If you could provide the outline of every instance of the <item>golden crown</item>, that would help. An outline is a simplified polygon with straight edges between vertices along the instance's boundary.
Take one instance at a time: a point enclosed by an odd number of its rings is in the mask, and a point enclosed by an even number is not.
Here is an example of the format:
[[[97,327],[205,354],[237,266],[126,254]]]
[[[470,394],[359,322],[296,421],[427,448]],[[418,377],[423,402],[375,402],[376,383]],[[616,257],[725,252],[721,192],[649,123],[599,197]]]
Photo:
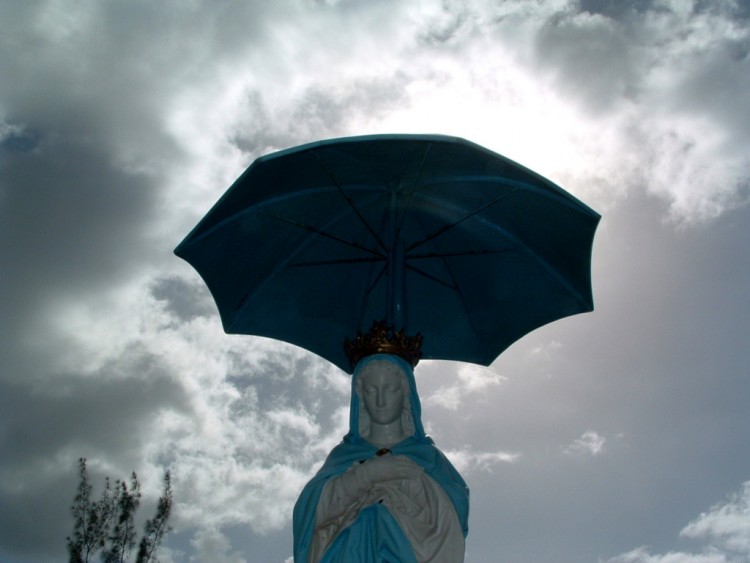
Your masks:
[[[374,321],[372,326],[365,335],[361,331],[357,331],[357,335],[353,340],[345,339],[344,348],[353,369],[362,358],[379,353],[396,355],[407,361],[412,367],[416,366],[422,356],[421,347],[424,337],[419,333],[413,336],[407,336],[403,329],[396,331],[394,327],[386,324],[385,321]]]

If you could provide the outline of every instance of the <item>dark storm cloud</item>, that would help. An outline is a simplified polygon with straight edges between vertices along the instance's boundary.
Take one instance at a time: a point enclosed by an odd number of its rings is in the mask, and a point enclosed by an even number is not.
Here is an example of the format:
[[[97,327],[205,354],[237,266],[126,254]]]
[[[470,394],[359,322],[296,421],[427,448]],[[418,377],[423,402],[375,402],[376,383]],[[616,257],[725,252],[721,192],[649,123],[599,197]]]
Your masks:
[[[147,432],[160,408],[168,409],[179,408],[184,404],[183,392],[156,359],[138,349],[128,348],[122,357],[105,365],[100,371],[85,376],[60,374],[42,384],[31,382],[7,384],[4,389],[2,401],[5,436],[0,447],[13,454],[7,467],[18,469],[42,457],[54,458],[70,448],[96,453],[102,448],[110,455],[120,452],[126,459],[134,456],[141,444],[141,436]],[[35,406],[32,411],[25,407],[30,404]]]
[[[291,99],[286,112],[272,112],[268,107],[274,105],[274,100],[267,99],[257,90],[247,92],[238,110],[238,115],[232,127],[236,132],[230,141],[241,150],[253,156],[258,156],[270,150],[277,150],[315,140],[340,136],[350,123],[364,119],[375,119],[397,108],[407,100],[406,88],[414,79],[395,68],[392,75],[373,78],[362,78],[342,84],[336,83],[317,83],[303,89]]]
[[[52,560],[59,554],[64,537],[70,533],[68,508],[75,488],[74,471],[68,462],[71,457],[86,457],[90,463],[92,481],[99,487],[102,476],[97,467],[104,463],[123,468],[123,473],[112,478],[126,477],[131,469],[140,468],[144,437],[159,435],[158,415],[166,409],[183,410],[187,402],[185,392],[157,359],[131,346],[97,372],[85,375],[61,373],[39,382],[39,374],[30,374],[24,381],[0,382],[0,453],[3,463],[0,503],[3,507],[0,529],[0,553],[13,554],[16,550],[22,561],[35,557]]]
[[[144,36],[120,32],[104,14],[71,7],[68,11],[49,3],[30,2],[8,5],[1,45],[6,54],[0,63],[0,75],[14,77],[0,84],[0,117],[19,131],[4,141],[16,147],[22,138],[33,139],[33,150],[7,151],[0,156],[2,207],[0,211],[0,251],[3,261],[14,265],[5,276],[2,309],[8,323],[4,323],[4,343],[12,343],[20,327],[40,316],[54,299],[81,297],[127,278],[134,266],[153,257],[146,231],[152,217],[162,175],[151,165],[174,153],[174,145],[154,126],[160,82],[147,81],[142,71],[154,66],[133,51],[147,45]]]
[[[112,164],[110,155],[84,140],[47,138],[31,153],[19,154],[1,164],[3,173],[0,185],[3,195],[0,213],[0,254],[15,267],[5,272],[7,307],[14,309],[43,305],[51,292],[83,293],[100,289],[103,284],[113,283],[137,260],[148,253],[143,229],[153,220],[152,211],[156,186],[154,180],[144,175],[124,171]]]
[[[622,18],[634,12],[640,13],[648,9],[652,3],[651,0],[580,0],[580,8],[586,12],[600,14],[617,19]]]
[[[31,152],[38,146],[41,139],[41,135],[35,132],[29,131],[22,127],[3,123],[0,127],[0,154],[7,153]]]
[[[291,121],[296,124],[295,129],[300,128],[304,137],[314,136],[316,132],[326,132],[328,136],[343,129],[346,123],[355,121],[365,116],[369,119],[375,118],[399,107],[405,100],[405,88],[409,80],[406,76],[397,74],[392,76],[356,80],[343,89],[331,91],[318,87],[309,88],[295,104],[295,110]]]
[[[632,97],[636,94],[638,87],[632,52],[629,45],[630,40],[621,28],[612,21],[605,18],[592,17],[584,13],[562,13],[554,16],[542,26],[536,38],[537,57],[542,70],[555,74],[555,82],[560,88],[589,109],[597,113],[606,111],[623,98]]]
[[[750,39],[747,35],[740,37],[730,35],[710,47],[695,54],[690,61],[691,69],[675,87],[675,106],[684,112],[709,116],[734,134],[741,134],[750,130],[750,118],[747,101],[740,94],[750,88]]]
[[[572,93],[579,101],[594,110],[604,110],[621,101],[670,104],[654,109],[690,113],[694,115],[711,114],[736,134],[745,135],[747,117],[746,102],[740,93],[747,88],[750,77],[748,57],[748,37],[738,19],[742,10],[739,5],[731,2],[685,5],[682,10],[666,6],[660,9],[648,3],[610,3],[596,3],[596,8],[583,2],[580,10],[565,10],[553,15],[539,30],[536,40],[538,60],[544,69],[556,74],[559,87]],[[660,102],[652,98],[653,78],[661,74],[672,94]],[[683,34],[679,42],[654,34],[668,27]],[[741,121],[735,123],[724,117],[730,114]],[[663,41],[661,48],[656,48],[659,41]]]
[[[73,475],[50,471],[49,479],[39,479],[37,475],[27,475],[31,486],[0,491],[0,499],[5,507],[12,507],[12,509],[4,509],[0,515],[0,540],[3,544],[0,548],[0,558],[9,563],[25,563],[31,561],[53,561],[60,556],[59,543],[71,532],[66,525],[70,517],[69,507],[72,499],[69,492],[75,489],[77,484]]]
[[[174,242],[153,239],[153,229],[168,171],[185,155],[167,131],[163,113],[183,85],[214,71],[218,49],[231,58],[252,26],[239,28],[233,17],[254,7],[250,4],[225,12],[178,9],[165,3],[139,7],[128,3],[84,4],[48,2],[3,3],[0,75],[13,78],[0,81],[0,261],[3,265],[3,292],[0,302],[2,345],[9,360],[23,350],[18,341],[43,328],[53,305],[66,301],[85,300],[105,288],[122,286],[167,255]]]

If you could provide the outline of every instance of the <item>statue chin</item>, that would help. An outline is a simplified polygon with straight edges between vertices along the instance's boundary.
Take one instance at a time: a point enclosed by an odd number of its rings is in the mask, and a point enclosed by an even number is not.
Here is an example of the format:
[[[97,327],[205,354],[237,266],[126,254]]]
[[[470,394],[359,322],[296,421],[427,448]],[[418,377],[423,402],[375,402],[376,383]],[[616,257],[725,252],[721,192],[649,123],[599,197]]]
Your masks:
[[[468,490],[463,480],[447,459],[424,433],[420,417],[421,409],[411,366],[394,356],[379,355],[361,360],[353,376],[349,434],[331,453],[317,475],[306,485],[294,509],[295,562],[302,563],[325,561],[353,563],[383,561],[383,552],[401,562],[434,562],[459,563],[463,561],[468,515]]]

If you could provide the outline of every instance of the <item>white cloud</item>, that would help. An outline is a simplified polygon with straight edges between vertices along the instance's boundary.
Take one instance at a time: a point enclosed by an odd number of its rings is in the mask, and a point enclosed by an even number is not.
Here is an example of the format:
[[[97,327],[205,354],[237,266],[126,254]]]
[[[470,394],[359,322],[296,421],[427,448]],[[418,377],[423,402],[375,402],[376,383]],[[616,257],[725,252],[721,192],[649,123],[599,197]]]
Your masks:
[[[196,554],[190,557],[190,561],[195,562],[204,562],[209,561],[217,563],[246,563],[247,561],[238,551],[231,551],[231,540],[219,530],[212,527],[205,527],[196,532],[191,542],[195,550]]]
[[[665,2],[621,20],[581,11],[574,0],[530,6],[527,2],[505,2],[499,5],[480,0],[460,3],[392,5],[389,14],[376,5],[339,13],[308,9],[303,27],[286,18],[284,25],[274,19],[274,53],[263,58],[265,44],[244,53],[248,64],[240,65],[229,52],[207,79],[175,94],[168,107],[166,129],[191,158],[180,161],[172,176],[165,209],[201,215],[252,159],[270,151],[321,138],[379,132],[436,132],[462,136],[508,156],[555,180],[599,209],[608,209],[632,190],[646,190],[668,201],[670,218],[677,222],[708,221],[747,199],[750,159],[742,149],[750,140],[744,117],[729,117],[746,113],[742,94],[750,85],[747,59],[729,56],[749,39],[750,31],[732,18],[733,2],[724,0],[711,10],[700,10],[692,2]],[[330,25],[343,23],[359,30],[357,41],[326,32]],[[362,29],[368,21],[378,32],[377,39]],[[285,34],[294,32],[298,42],[283,41]]]
[[[540,343],[532,348],[530,351],[530,354],[536,356],[541,356],[545,358],[549,358],[554,352],[562,348],[562,345],[559,341],[553,340],[547,343]]]
[[[422,400],[426,404],[437,405],[453,411],[457,410],[467,398],[473,398],[492,387],[497,387],[508,379],[489,368],[473,364],[461,364],[456,373],[458,381],[454,384],[440,387]]]
[[[693,554],[681,552],[672,552],[662,555],[651,555],[645,547],[639,547],[627,553],[606,561],[605,563],[741,563],[745,560],[731,559],[727,559],[726,555],[718,552],[710,547],[705,553],[699,554]]]
[[[504,451],[487,452],[475,451],[468,447],[465,448],[448,450],[444,452],[456,468],[461,473],[469,473],[479,470],[488,472],[492,472],[492,468],[499,463],[513,463],[517,461],[521,458],[521,453]]]
[[[750,561],[750,480],[742,485],[740,491],[730,496],[729,500],[718,504],[689,524],[680,532],[680,536],[703,542],[704,546],[700,553],[679,552],[673,551],[663,555],[651,555],[646,547],[640,547],[606,561],[605,563],[741,563]]]
[[[750,559],[750,481],[744,483],[739,492],[734,494],[724,503],[717,504],[706,513],[701,514],[698,518],[683,529],[679,534],[684,537],[708,540],[728,552],[735,552],[743,555]]]
[[[567,446],[563,450],[566,454],[573,455],[588,454],[594,456],[601,454],[604,450],[606,439],[593,430],[589,430],[585,432],[578,438],[574,440]]]

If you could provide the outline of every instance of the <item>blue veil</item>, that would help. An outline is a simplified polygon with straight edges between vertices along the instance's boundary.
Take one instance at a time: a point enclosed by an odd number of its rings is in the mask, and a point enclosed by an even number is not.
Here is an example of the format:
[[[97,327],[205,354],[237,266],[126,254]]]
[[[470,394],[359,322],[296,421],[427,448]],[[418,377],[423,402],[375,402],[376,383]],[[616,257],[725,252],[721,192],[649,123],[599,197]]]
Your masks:
[[[364,367],[373,361],[386,361],[396,364],[405,374],[409,389],[408,400],[414,427],[413,434],[390,448],[393,455],[405,455],[423,468],[427,474],[441,486],[454,506],[464,537],[468,531],[469,491],[464,481],[448,460],[425,433],[421,419],[421,408],[412,366],[396,355],[376,354],[362,359],[357,365],[352,378],[352,391],[350,409],[350,429],[340,444],[333,449],[318,472],[304,488],[295,506],[293,519],[294,541],[294,562],[306,563],[314,532],[317,506],[322,490],[328,481],[344,472],[354,464],[374,457],[378,449],[361,436],[359,425],[361,402],[356,390],[358,378]],[[380,563],[385,561],[416,562],[409,540],[405,537],[398,524],[385,507],[379,504],[374,504],[361,511],[357,519],[337,536],[321,560],[326,563]]]

